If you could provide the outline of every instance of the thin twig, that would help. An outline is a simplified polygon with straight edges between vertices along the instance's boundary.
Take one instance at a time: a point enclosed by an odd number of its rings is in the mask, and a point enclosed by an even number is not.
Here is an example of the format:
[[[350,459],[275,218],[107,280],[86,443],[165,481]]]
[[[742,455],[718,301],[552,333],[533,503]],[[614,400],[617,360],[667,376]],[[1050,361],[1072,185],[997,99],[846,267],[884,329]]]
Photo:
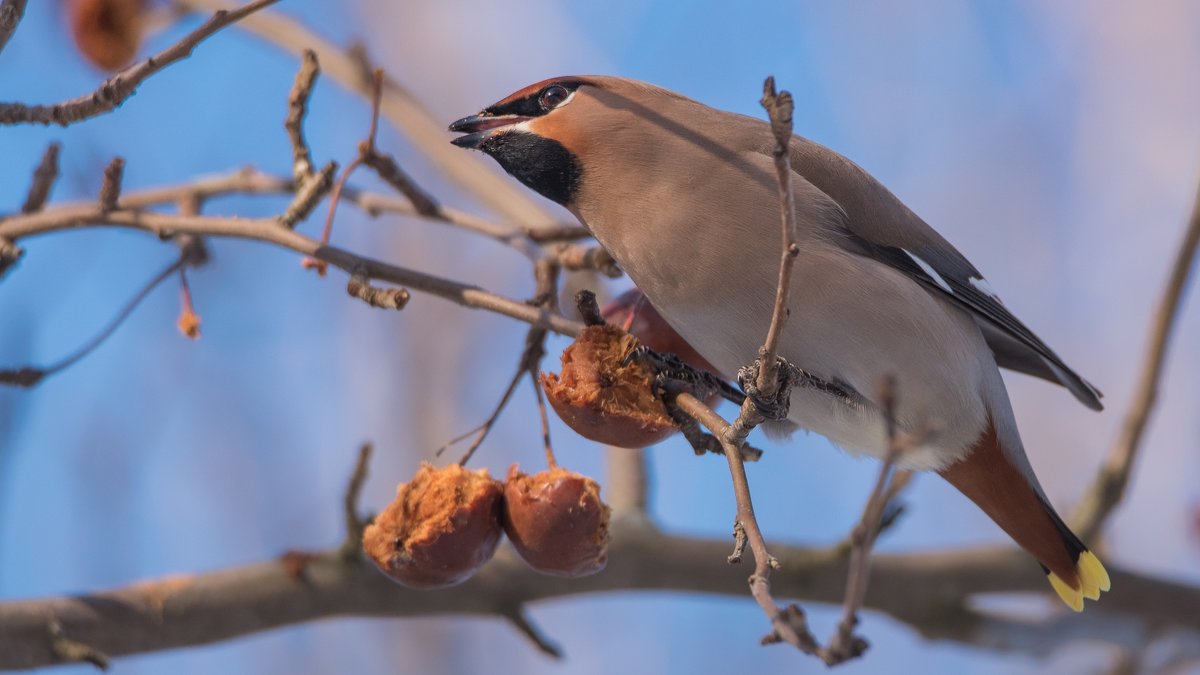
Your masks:
[[[306,176],[299,184],[299,188],[295,190],[294,197],[279,219],[280,224],[289,228],[293,228],[299,223],[306,220],[322,199],[328,194],[333,187],[333,177],[339,167],[336,162],[330,161],[319,172]]]
[[[372,99],[371,116],[367,140],[359,145],[358,156],[347,166],[335,184],[330,195],[330,203],[320,242],[321,246],[329,243],[336,211],[347,182],[350,177],[357,168],[365,163],[365,154],[373,149],[377,132],[380,108],[382,80],[382,70],[377,70],[374,75],[374,95]],[[324,261],[310,256],[302,259],[302,265],[309,269],[315,269],[320,276],[325,276],[327,269],[327,265]]]
[[[777,354],[780,337],[790,313],[788,306],[791,273],[798,253],[794,190],[792,182],[789,152],[793,126],[793,100],[789,91],[776,92],[774,77],[768,77],[764,82],[761,104],[768,113],[773,134],[775,138],[774,161],[779,185],[782,241],[778,280],[775,301],[767,336],[760,352],[761,366],[758,375],[758,388],[766,399],[774,396],[778,382],[776,375],[778,369]]]
[[[720,440],[715,436],[704,431],[700,427],[695,417],[687,411],[681,408],[676,395],[686,389],[680,385],[676,384],[667,393],[664,403],[667,413],[680,429],[681,433],[691,446],[696,455],[713,454],[724,456],[724,449]],[[744,462],[754,462],[760,460],[763,454],[762,450],[745,442],[741,447],[741,454]]]
[[[445,450],[473,434],[477,434],[457,464],[465,466],[489,434],[508,404],[520,381],[527,374],[532,378],[542,420],[543,441],[550,467],[555,465],[549,437],[549,424],[540,386],[537,379],[541,361],[545,354],[546,328],[533,325],[526,334],[524,346],[515,371],[498,403],[483,423],[449,441],[435,452],[439,457]],[[536,265],[537,287],[536,296],[529,304],[547,311],[553,311],[557,293],[557,269],[543,264]]]
[[[0,52],[2,52],[19,24],[23,16],[27,2],[26,0],[2,0],[0,3]]]
[[[366,522],[359,514],[358,507],[363,487],[368,476],[370,459],[373,451],[373,445],[368,442],[360,447],[355,467],[343,497],[343,513],[346,530],[346,538],[339,552],[341,557],[345,560],[354,560],[360,557],[363,532],[366,526]]]
[[[51,142],[47,147],[38,166],[34,172],[32,182],[21,210],[22,213],[36,213],[44,207],[55,181],[60,173],[58,163],[61,146],[58,142]]]
[[[494,312],[568,336],[577,336],[584,326],[558,314],[489,292],[475,286],[401,267],[317,242],[295,231],[279,227],[277,219],[203,216],[186,216],[119,209],[104,215],[93,205],[89,207],[53,211],[47,209],[41,213],[0,220],[0,239],[7,238],[11,241],[35,234],[43,234],[66,229],[104,225],[125,227],[144,230],[163,238],[181,234],[254,240],[271,244],[322,260],[349,273],[362,269],[370,279],[384,281],[434,295],[467,307]]]
[[[106,213],[117,209],[121,191],[125,161],[122,157],[114,157],[104,170],[102,183],[99,194],[99,201],[101,212]]]
[[[456,464],[464,467],[489,434],[513,395],[519,383],[524,378],[524,369],[519,367],[508,383],[500,399],[485,421],[460,435],[449,440],[435,452],[435,456],[441,456],[447,449],[473,435],[476,436]]]
[[[362,152],[363,163],[374,171],[382,179],[407,198],[417,213],[423,217],[438,220],[444,220],[439,203],[401,168],[392,156],[378,151],[373,144],[374,136],[372,136],[372,144]]]
[[[446,143],[445,121],[427,109],[420,100],[393,78],[385,77],[383,84],[382,115],[405,133],[420,154],[428,159],[452,181],[464,187],[482,203],[507,220],[532,229],[554,225],[555,219],[528,191],[498,174],[477,158]],[[237,27],[299,57],[305,49],[311,49],[318,54],[324,76],[368,100],[373,94],[370,78],[363,78],[364,72],[370,72],[370,64],[365,69],[362,55],[333,44],[292,18],[278,12],[263,12],[238,23]],[[195,10],[211,10],[226,6],[229,0],[178,0],[179,5]]]
[[[0,370],[0,384],[27,387],[34,387],[47,377],[65,370],[86,356],[106,341],[132,313],[151,291],[182,268],[185,263],[184,258],[180,257],[158,273],[141,288],[134,296],[98,334],[76,351],[53,365],[41,368],[27,366],[15,369]]]
[[[529,380],[534,392],[536,406],[538,411],[544,452],[549,468],[557,468],[557,461],[553,449],[550,431],[550,420],[546,401],[536,368],[527,369]]]
[[[780,415],[786,415],[788,397],[790,393],[791,372],[783,369],[777,354],[779,341],[789,315],[790,279],[795,260],[799,253],[797,241],[794,189],[792,183],[789,152],[792,135],[793,102],[791,94],[786,91],[776,93],[774,78],[769,76],[764,82],[760,103],[767,111],[775,142],[773,154],[777,177],[780,202],[782,242],[778,278],[772,315],[767,334],[755,365],[757,369],[753,383],[748,379],[741,384],[746,387],[748,396],[742,404],[740,413],[730,426],[728,439],[735,447],[743,444],[751,431],[765,420],[765,403],[769,401],[774,412]]]
[[[1084,541],[1089,541],[1098,535],[1106,520],[1123,498],[1151,414],[1157,400],[1159,387],[1169,343],[1174,331],[1185,290],[1200,247],[1200,189],[1198,189],[1190,218],[1151,324],[1147,349],[1137,387],[1116,440],[1104,464],[1085,495],[1077,513],[1075,530]]]
[[[174,204],[183,199],[207,200],[212,198],[235,195],[297,195],[294,179],[261,173],[250,166],[224,175],[201,177],[187,183],[125,192],[121,199],[122,208],[137,210],[159,205]],[[539,246],[520,228],[495,222],[443,205],[435,221],[487,237],[510,247],[535,260],[543,255]],[[27,236],[14,231],[28,232],[51,221],[88,217],[94,210],[94,202],[67,202],[48,206],[40,213],[6,216],[0,215],[0,231],[13,236]],[[386,213],[425,218],[417,212],[408,200],[366,191],[347,185],[339,198],[351,203],[369,215],[376,216]],[[293,200],[293,204],[308,201],[302,197]],[[286,222],[289,217],[286,213],[281,220]],[[336,165],[328,169],[335,173]]]
[[[57,124],[64,126],[114,110],[130,97],[147,78],[191,54],[197,45],[220,30],[259,10],[274,4],[280,0],[255,0],[235,9],[217,11],[198,28],[160,53],[122,71],[106,81],[93,93],[54,105],[40,105],[30,106],[19,103],[0,103],[0,125],[11,125],[24,123]]]
[[[515,628],[531,642],[542,653],[556,659],[563,659],[563,653],[560,646],[548,638],[545,634],[530,618],[522,605],[514,605],[503,610],[502,615]]]
[[[288,112],[284,122],[284,127],[287,133],[293,153],[292,171],[296,184],[302,187],[314,170],[311,153],[304,134],[304,120],[308,111],[308,103],[320,69],[316,53],[307,48],[301,55],[301,66],[297,73],[288,98]]]
[[[870,555],[881,526],[883,515],[894,478],[895,464],[908,445],[898,432],[894,414],[896,395],[894,378],[889,377],[881,384],[878,397],[886,426],[887,448],[876,482],[864,507],[863,512],[850,537],[851,545],[848,575],[841,617],[833,637],[827,647],[821,650],[821,656],[827,665],[833,665],[859,657],[867,650],[867,642],[854,634],[854,630],[858,623],[858,612],[864,603],[870,574]]]

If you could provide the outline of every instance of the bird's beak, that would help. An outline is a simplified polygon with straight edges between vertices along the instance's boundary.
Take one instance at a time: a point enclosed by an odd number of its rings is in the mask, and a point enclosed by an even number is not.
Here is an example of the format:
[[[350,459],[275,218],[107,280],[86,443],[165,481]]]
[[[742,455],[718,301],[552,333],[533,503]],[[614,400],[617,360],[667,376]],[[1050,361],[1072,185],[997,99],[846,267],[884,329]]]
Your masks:
[[[448,130],[452,132],[458,132],[467,134],[451,141],[454,145],[465,148],[477,148],[499,128],[519,123],[532,118],[527,116],[517,115],[496,115],[480,114],[462,118],[450,124]]]

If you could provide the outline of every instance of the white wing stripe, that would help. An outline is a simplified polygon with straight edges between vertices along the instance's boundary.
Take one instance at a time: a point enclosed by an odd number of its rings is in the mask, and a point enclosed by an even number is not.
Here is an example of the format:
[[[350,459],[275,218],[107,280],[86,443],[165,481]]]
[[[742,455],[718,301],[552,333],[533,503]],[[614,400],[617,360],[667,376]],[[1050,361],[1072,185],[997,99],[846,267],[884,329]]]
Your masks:
[[[917,264],[919,268],[945,291],[953,296],[954,292],[950,285],[929,264],[922,259],[906,249],[901,248],[902,251]]]
[[[973,286],[985,295],[994,299],[998,299],[998,296],[996,292],[987,280],[981,277],[970,277],[968,281]]]

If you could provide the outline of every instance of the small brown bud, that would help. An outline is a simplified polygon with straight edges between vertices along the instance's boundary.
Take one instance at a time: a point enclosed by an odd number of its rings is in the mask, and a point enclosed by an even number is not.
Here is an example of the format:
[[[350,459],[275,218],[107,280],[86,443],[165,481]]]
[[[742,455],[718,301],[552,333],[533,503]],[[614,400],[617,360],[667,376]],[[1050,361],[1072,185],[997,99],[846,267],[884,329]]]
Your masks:
[[[532,475],[522,474],[513,464],[504,486],[504,529],[519,555],[536,571],[556,576],[579,577],[597,573],[606,567],[610,508],[601,500],[599,484],[586,476],[558,467]]]
[[[425,462],[411,481],[398,487],[396,499],[364,530],[363,547],[367,554],[385,574],[405,586],[428,589],[448,587],[465,581],[493,556],[502,533],[500,518],[502,494],[501,484],[490,477],[485,469],[470,471],[456,464],[437,469]]]

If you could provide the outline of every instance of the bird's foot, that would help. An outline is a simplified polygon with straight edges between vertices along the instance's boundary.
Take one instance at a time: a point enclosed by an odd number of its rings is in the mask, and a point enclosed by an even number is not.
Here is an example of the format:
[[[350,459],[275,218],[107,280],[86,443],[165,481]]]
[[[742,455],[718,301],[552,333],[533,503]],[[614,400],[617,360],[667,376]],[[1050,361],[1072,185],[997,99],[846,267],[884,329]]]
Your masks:
[[[805,375],[804,371],[782,358],[777,356],[776,381],[772,394],[766,395],[758,385],[759,373],[763,365],[760,359],[756,359],[754,363],[739,370],[737,378],[739,384],[758,412],[766,420],[783,420],[787,418],[790,406],[790,394],[793,387],[801,382]]]
[[[624,359],[623,366],[638,360],[644,363],[653,371],[655,378],[655,389],[659,391],[666,390],[668,382],[675,382],[683,385],[689,389],[699,398],[704,399],[713,393],[718,393],[724,398],[740,405],[745,396],[726,381],[705,370],[696,368],[686,363],[674,354],[657,352],[644,345],[639,345]]]

